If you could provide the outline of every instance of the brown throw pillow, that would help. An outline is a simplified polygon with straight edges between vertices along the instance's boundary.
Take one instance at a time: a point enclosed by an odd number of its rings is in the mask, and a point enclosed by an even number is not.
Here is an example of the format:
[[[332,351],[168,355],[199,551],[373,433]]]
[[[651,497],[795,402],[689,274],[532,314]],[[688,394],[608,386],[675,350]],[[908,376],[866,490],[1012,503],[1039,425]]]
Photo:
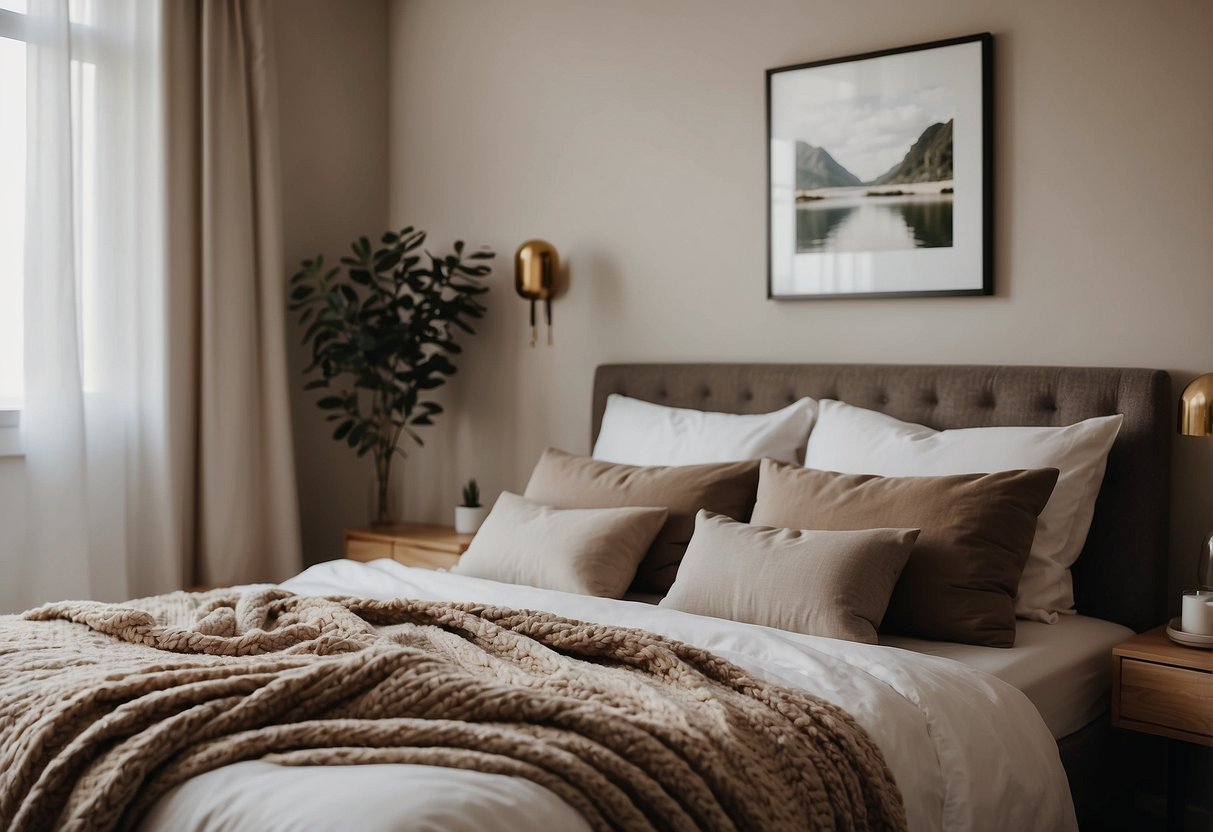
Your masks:
[[[875,529],[860,531],[821,531],[775,528],[736,522],[720,515],[699,511],[694,533],[670,593],[659,603],[661,607],[808,634],[872,644],[877,643],[877,632],[895,584],[920,532],[916,529]]]
[[[922,530],[894,591],[882,625],[882,631],[986,646],[1011,647],[1016,639],[1014,596],[1033,541],[1037,517],[1049,499],[1058,476],[1057,469],[1021,470],[995,473],[932,477],[885,477],[825,472],[763,459],[758,497],[751,522],[768,526],[838,530],[911,526]]]
[[[703,509],[747,521],[753,507],[758,481],[759,461],[679,466],[644,467],[610,463],[576,456],[549,447],[537,463],[523,496],[528,499],[558,508],[598,508],[631,506],[666,507],[670,515],[641,563],[631,590],[640,593],[666,594],[673,582],[680,562],[694,531],[695,513]]]

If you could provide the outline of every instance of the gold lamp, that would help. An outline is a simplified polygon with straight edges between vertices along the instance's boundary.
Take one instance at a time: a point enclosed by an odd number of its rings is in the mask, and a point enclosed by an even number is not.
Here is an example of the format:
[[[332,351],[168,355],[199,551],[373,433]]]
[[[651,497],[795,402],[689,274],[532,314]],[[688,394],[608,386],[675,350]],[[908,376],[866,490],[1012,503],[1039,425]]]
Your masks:
[[[1191,436],[1213,436],[1213,373],[1206,373],[1193,380],[1184,390],[1180,399],[1179,422],[1179,434]],[[1205,539],[1197,566],[1199,587],[1208,590],[1213,590],[1213,531]]]
[[[1179,421],[1179,433],[1183,435],[1196,436],[1213,436],[1213,373],[1206,373],[1193,380],[1183,391],[1180,402]]]
[[[558,270],[558,256],[555,247],[544,240],[534,239],[524,242],[518,249],[515,256],[515,289],[519,296],[530,301],[531,347],[535,347],[537,338],[536,301],[543,301],[544,306],[548,345],[552,346],[552,324],[551,303],[556,291],[556,278]]]

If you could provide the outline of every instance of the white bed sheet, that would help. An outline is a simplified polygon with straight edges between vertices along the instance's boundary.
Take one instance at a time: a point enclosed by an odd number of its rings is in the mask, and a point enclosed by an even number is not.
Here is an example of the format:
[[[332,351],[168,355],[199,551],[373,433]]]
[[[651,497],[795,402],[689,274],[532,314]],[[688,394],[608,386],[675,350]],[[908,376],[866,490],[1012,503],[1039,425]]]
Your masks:
[[[1032,702],[1009,683],[954,661],[899,649],[813,637],[653,607],[642,603],[592,598],[406,567],[388,559],[362,564],[346,560],[317,565],[282,585],[302,594],[473,601],[544,610],[589,621],[642,628],[700,646],[738,664],[760,679],[803,689],[846,708],[879,745],[901,791],[911,830],[1072,830],[1077,828],[1067,783],[1055,741]],[[187,782],[164,797],[143,822],[146,831],[323,829],[576,830],[587,828],[552,792],[515,778],[416,766],[312,767],[301,769],[248,761],[219,769]]]
[[[1059,739],[1077,731],[1101,715],[1108,707],[1111,682],[1111,649],[1134,633],[1131,629],[1109,621],[1081,615],[1066,615],[1055,624],[1024,620],[1018,620],[1015,646],[1008,648],[995,648],[883,635],[879,638],[881,644],[957,661],[1000,678],[1026,694],[1040,713],[1053,736]]]

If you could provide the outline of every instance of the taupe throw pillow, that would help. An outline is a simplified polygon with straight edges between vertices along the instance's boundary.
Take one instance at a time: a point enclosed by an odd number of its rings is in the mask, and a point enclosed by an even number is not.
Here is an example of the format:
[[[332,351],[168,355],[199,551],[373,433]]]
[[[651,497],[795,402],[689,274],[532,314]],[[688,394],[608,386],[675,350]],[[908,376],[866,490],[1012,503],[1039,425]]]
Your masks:
[[[1036,518],[1047,502],[1058,477],[1057,469],[1020,470],[995,473],[932,477],[885,477],[824,472],[764,459],[753,523],[771,526],[841,530],[886,527],[914,527],[922,530],[895,588],[882,627],[884,631],[941,640],[999,647],[1013,646],[1015,638],[1014,596],[1035,535]]]
[[[625,593],[645,552],[667,518],[665,508],[555,509],[504,491],[452,572],[480,578],[594,596],[620,598]]]
[[[694,532],[671,591],[659,604],[663,607],[808,634],[872,644],[877,642],[877,632],[895,584],[920,532],[916,529],[877,529],[858,531],[826,531],[786,529],[740,523],[720,515],[699,511]]]
[[[678,466],[644,467],[611,463],[575,456],[549,447],[537,463],[524,494],[525,498],[560,508],[581,508],[635,506],[663,506],[669,510],[669,516],[637,572],[632,591],[640,593],[664,594],[672,584],[685,549],[693,534],[696,511],[704,509],[742,520],[748,519],[754,503],[758,479],[758,461]]]

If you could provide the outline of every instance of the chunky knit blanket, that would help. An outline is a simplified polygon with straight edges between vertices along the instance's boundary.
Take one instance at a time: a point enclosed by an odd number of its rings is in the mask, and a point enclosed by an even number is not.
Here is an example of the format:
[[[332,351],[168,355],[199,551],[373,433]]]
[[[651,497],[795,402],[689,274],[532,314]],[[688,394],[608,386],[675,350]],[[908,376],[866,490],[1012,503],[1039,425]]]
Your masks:
[[[598,829],[903,829],[906,821],[899,793],[877,747],[846,712],[809,694],[761,682],[705,651],[640,630],[584,623],[547,614],[472,604],[296,596],[280,589],[239,594],[220,590],[199,594],[178,593],[120,604],[66,601],[0,619],[0,830],[131,828],[168,789],[195,775],[239,761],[259,758],[284,765],[410,763],[463,768],[527,778],[555,792]]]

